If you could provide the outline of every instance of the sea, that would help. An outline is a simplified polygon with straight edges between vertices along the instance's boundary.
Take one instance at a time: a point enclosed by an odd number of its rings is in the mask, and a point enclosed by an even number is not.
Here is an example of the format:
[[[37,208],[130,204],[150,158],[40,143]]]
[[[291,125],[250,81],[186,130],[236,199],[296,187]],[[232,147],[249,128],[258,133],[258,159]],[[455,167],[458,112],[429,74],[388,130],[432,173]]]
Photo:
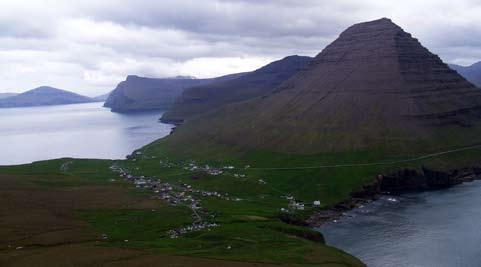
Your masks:
[[[379,200],[372,203],[346,213],[340,220],[329,222],[318,229],[324,234],[328,244],[341,249],[359,258],[370,267],[481,267],[481,181],[474,181],[442,190],[403,194],[399,196],[384,196]]]
[[[163,112],[161,111],[126,114],[113,113],[109,109],[102,107],[103,103],[93,103],[66,105],[19,108],[6,108],[0,109],[0,165],[13,165],[29,163],[36,161],[66,157],[110,159],[123,159],[134,150],[150,143],[169,134],[173,125],[157,122]]]

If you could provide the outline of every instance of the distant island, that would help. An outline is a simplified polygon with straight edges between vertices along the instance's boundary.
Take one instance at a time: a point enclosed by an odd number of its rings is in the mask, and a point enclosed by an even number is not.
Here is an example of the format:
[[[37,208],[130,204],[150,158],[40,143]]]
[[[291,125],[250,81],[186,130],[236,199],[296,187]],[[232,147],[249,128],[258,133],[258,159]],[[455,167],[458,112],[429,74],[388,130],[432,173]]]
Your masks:
[[[0,93],[0,99],[2,99],[18,95],[17,93]]]
[[[97,102],[97,100],[71,92],[47,86],[43,86],[25,92],[23,93],[3,98],[0,97],[0,108],[21,107],[41,106],[52,105],[58,105],[73,104],[82,103]]]

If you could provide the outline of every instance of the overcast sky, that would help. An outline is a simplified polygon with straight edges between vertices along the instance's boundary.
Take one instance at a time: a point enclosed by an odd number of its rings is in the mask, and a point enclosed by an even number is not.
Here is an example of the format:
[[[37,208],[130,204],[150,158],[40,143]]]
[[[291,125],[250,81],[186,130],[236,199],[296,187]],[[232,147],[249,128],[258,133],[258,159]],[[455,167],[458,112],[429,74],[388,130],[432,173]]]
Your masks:
[[[21,92],[44,84],[92,96],[110,91],[129,74],[153,77],[188,75],[199,77],[212,77],[230,73],[253,70],[271,61],[293,54],[314,56],[337,37],[342,30],[354,23],[388,17],[416,37],[427,47],[446,61],[465,65],[481,60],[481,0],[405,0],[401,1],[375,0],[302,0],[201,0],[81,0],[0,0],[0,92]]]

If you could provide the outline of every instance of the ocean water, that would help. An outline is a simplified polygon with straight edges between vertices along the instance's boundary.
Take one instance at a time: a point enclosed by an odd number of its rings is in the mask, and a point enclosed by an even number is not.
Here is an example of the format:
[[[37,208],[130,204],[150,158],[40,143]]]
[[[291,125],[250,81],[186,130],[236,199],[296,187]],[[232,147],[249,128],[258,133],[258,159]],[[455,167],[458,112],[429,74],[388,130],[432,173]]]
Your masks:
[[[157,122],[163,112],[150,112],[130,114],[121,114],[113,113],[108,109],[102,107],[102,103],[89,103],[69,105],[20,108],[14,108],[0,109],[0,165],[8,165],[28,163],[35,161],[65,157],[113,159],[122,159],[136,149],[153,141],[169,134],[172,127],[172,125]]]
[[[399,196],[384,196],[380,200],[350,212],[338,221],[325,224],[319,229],[325,236],[327,243],[344,250],[359,258],[369,266],[376,267],[401,267],[405,266],[434,267],[474,267],[481,266],[481,180],[456,186],[445,190],[406,194]]]

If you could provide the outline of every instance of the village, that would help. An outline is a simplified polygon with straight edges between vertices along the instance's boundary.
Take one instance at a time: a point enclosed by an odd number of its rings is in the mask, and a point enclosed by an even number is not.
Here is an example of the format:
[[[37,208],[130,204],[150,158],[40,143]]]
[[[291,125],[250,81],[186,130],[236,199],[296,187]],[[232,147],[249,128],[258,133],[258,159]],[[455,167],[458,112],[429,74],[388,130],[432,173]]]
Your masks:
[[[200,197],[212,197],[233,202],[243,201],[243,199],[237,197],[231,196],[227,193],[195,189],[193,186],[183,182],[176,184],[169,183],[155,177],[148,177],[141,175],[133,175],[126,169],[114,164],[109,168],[121,177],[139,189],[152,191],[154,193],[152,198],[161,200],[174,206],[187,206],[192,212],[193,224],[170,230],[166,234],[171,238],[176,238],[187,233],[209,229],[220,226],[211,220],[216,218],[207,211],[201,205]],[[159,160],[160,166],[164,168],[170,168],[179,167],[192,173],[203,173],[214,176],[225,175],[240,179],[247,179],[247,175],[236,170],[242,169],[229,165],[218,168],[207,165],[199,166],[193,161],[186,163],[173,163],[166,160]],[[289,204],[284,208],[280,208],[280,212],[285,213],[293,212],[297,210],[301,211],[305,210],[306,206],[320,207],[321,203],[317,200],[310,204],[306,204],[297,200],[293,195],[282,195],[281,198],[286,200]],[[133,154],[142,159],[150,158],[138,151]],[[257,183],[261,185],[269,184],[263,179],[257,179]],[[132,157],[130,159],[133,163],[139,159]],[[198,179],[197,175],[193,175],[191,179]],[[243,169],[247,169],[251,167],[247,165]]]

